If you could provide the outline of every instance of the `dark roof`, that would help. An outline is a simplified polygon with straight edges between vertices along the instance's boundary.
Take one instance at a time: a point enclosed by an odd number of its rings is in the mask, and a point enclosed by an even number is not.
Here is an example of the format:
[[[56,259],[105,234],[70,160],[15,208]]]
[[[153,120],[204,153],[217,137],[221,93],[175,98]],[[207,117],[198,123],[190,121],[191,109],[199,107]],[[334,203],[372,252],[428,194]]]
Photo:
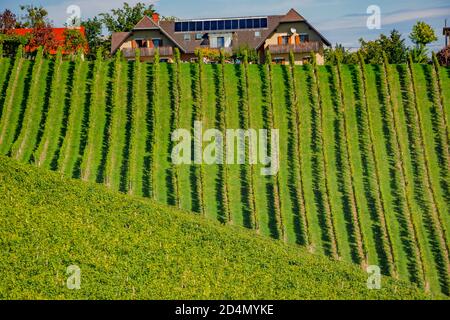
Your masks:
[[[285,15],[276,15],[268,16],[268,25],[266,29],[257,30],[261,32],[261,37],[255,38],[255,30],[241,30],[233,31],[234,36],[233,39],[234,47],[238,47],[243,44],[245,44],[252,48],[258,49],[263,45],[265,41],[276,29],[281,23],[296,22],[304,22],[313,30],[318,33],[325,45],[330,46],[330,42],[324,37],[302,16],[296,11],[296,10],[292,9]],[[150,29],[159,29],[180,48],[180,50],[186,53],[194,53],[196,48],[202,45],[203,39],[197,41],[194,36],[188,41],[183,40],[185,32],[175,32],[175,21],[159,21],[158,24],[148,17],[144,17],[135,27],[133,30]],[[119,35],[113,34],[112,39],[112,54],[122,45],[130,33],[122,33]]]

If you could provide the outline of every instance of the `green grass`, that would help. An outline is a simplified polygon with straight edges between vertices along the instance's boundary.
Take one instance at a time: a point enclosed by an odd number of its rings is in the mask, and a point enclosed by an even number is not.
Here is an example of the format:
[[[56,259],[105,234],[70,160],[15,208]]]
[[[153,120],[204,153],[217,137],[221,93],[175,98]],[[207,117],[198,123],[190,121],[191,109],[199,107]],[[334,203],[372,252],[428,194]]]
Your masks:
[[[443,68],[438,70],[443,89],[441,102],[431,66],[414,66],[414,89],[407,66],[390,66],[389,86],[383,83],[384,66],[341,66],[341,79],[337,68],[307,66],[290,67],[273,65],[270,84],[268,66],[248,65],[248,79],[243,66],[224,65],[224,84],[215,80],[222,66],[202,65],[201,87],[197,81],[198,65],[181,64],[178,121],[174,120],[175,96],[172,91],[175,65],[126,62],[105,61],[100,72],[93,62],[82,61],[55,63],[44,60],[42,72],[37,74],[35,61],[2,59],[0,65],[0,154],[9,155],[21,145],[26,152],[21,160],[58,171],[69,177],[81,177],[106,184],[113,190],[154,199],[159,202],[203,214],[210,219],[255,230],[254,234],[279,239],[290,245],[303,244],[311,252],[333,256],[347,262],[355,262],[363,268],[368,265],[380,265],[384,272],[416,283],[429,291],[449,293],[446,251],[449,245],[448,194],[447,189],[449,170],[443,149],[449,145],[446,138],[450,104],[450,96],[446,89],[450,83],[450,70]],[[170,135],[173,127],[192,130],[194,116],[202,119],[204,128],[217,128],[223,120],[228,130],[248,126],[256,130],[271,127],[280,130],[280,171],[276,177],[260,176],[261,163],[255,166],[226,165],[226,176],[219,165],[182,165],[175,168],[170,161]],[[227,188],[229,215],[225,216],[222,195]],[[39,90],[33,90],[32,78],[40,80]],[[51,94],[43,100],[44,88]],[[222,118],[220,112],[222,103],[226,107]]]
[[[311,255],[304,250],[255,235],[239,227],[225,227],[213,221],[146,200],[114,193],[101,186],[67,179],[56,173],[19,164],[2,156],[0,160],[0,243],[2,279],[0,286],[0,298],[5,299],[311,299],[426,299],[431,297],[405,283],[383,277],[381,290],[367,290],[366,285],[367,275],[352,265],[333,261],[321,256]],[[81,290],[66,289],[66,267],[76,264],[81,270]]]

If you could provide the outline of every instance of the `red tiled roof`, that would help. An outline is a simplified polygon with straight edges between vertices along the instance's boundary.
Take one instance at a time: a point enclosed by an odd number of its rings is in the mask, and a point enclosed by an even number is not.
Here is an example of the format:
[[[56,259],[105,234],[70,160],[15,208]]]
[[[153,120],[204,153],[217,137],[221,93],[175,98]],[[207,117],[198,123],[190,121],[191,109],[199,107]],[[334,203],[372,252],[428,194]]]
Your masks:
[[[159,28],[158,24],[157,24],[149,17],[147,16],[145,16],[135,25],[134,29],[144,29]]]

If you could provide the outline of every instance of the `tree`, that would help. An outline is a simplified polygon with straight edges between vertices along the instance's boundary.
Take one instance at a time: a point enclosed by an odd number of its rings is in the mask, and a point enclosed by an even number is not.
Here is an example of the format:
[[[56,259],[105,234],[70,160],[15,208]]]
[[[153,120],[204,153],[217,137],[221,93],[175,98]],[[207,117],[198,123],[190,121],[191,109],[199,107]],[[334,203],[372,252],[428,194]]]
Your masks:
[[[86,46],[87,42],[85,38],[78,29],[66,29],[64,32],[64,49],[67,53],[74,54],[79,50],[86,51]]]
[[[429,44],[438,40],[438,39],[433,28],[429,25],[424,22],[420,21],[418,21],[413,27],[412,31],[409,37],[410,37],[411,41],[418,47],[424,47]]]
[[[110,32],[127,32],[132,30],[133,28],[145,15],[150,16],[156,12],[153,4],[146,5],[146,4],[139,2],[133,6],[131,6],[125,2],[122,8],[116,9],[112,9],[110,13],[100,13],[101,20],[109,31]]]
[[[408,50],[405,44],[405,41],[397,30],[393,29],[388,37],[382,33],[379,38],[373,41],[366,41],[361,38],[360,40],[361,47],[359,51],[363,56],[365,63],[374,64],[383,64],[383,52],[385,53],[388,59],[389,63],[398,64],[405,63],[407,59]]]
[[[103,25],[101,20],[97,17],[92,18],[81,22],[81,26],[85,28],[86,39],[89,49],[88,57],[95,59],[95,54],[100,48],[105,53],[109,52],[110,48],[110,40],[102,35],[102,29]]]
[[[41,6],[37,7],[33,5],[21,5],[19,10],[25,11],[25,15],[20,18],[24,21],[21,25],[26,28],[36,28],[43,27],[47,26],[51,24],[48,18],[48,11]]]
[[[5,9],[1,14],[0,12],[0,33],[6,33],[11,30],[15,28],[17,23],[16,15],[11,11],[9,9]]]

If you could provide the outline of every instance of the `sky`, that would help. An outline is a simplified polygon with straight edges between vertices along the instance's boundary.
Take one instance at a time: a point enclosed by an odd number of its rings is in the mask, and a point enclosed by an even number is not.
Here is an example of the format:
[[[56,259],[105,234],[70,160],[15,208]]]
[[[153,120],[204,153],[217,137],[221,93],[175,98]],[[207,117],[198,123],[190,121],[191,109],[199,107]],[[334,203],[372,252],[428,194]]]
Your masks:
[[[290,8],[294,8],[322,33],[332,44],[338,43],[350,48],[359,46],[358,39],[372,40],[376,38],[382,33],[387,34],[394,28],[400,31],[410,46],[408,36],[412,27],[417,20],[425,21],[433,27],[439,37],[439,41],[431,45],[431,49],[436,50],[444,46],[444,39],[441,32],[446,18],[450,26],[450,0],[299,0],[139,0],[127,0],[128,3],[133,4],[137,2],[154,3],[157,10],[162,16],[173,16],[182,19],[248,16],[279,14],[285,14]],[[48,10],[50,18],[56,26],[63,26],[70,15],[67,11],[68,6],[76,5],[81,9],[81,19],[90,18],[102,12],[107,12],[114,8],[122,7],[123,0],[0,0],[0,12],[7,8],[20,15],[19,4],[25,4],[42,5]],[[371,30],[367,28],[367,8],[372,5],[379,6],[381,13],[381,28]]]

